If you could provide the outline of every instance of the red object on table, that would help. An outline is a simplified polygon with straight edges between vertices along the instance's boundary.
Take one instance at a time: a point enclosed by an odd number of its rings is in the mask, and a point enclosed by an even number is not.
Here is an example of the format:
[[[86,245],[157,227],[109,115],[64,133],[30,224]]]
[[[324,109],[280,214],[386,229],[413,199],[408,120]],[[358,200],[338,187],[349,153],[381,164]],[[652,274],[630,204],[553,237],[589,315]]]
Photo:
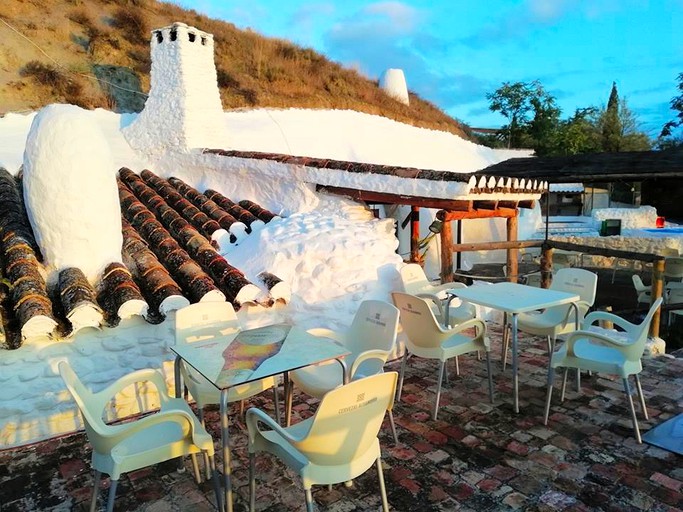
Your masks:
[[[656,228],[664,228],[665,226],[665,217],[661,216],[658,216],[656,219]]]

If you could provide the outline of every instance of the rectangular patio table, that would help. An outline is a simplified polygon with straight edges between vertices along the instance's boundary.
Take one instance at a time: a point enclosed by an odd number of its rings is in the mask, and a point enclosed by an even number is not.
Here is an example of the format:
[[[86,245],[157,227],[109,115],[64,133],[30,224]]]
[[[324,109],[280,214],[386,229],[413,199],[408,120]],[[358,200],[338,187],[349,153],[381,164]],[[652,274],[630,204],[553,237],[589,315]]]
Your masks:
[[[346,383],[348,376],[343,358],[350,353],[346,348],[331,340],[314,336],[299,327],[285,324],[277,324],[259,328],[235,332],[201,341],[173,346],[171,350],[176,354],[174,370],[175,378],[176,396],[180,397],[182,388],[180,364],[188,364],[215,386],[220,392],[220,407],[225,511],[232,512],[232,492],[230,476],[230,464],[228,418],[228,390],[233,387],[280,374],[284,375],[286,396],[285,407],[289,406],[291,399],[288,382],[288,372],[310,365],[337,359],[342,367]]]
[[[512,334],[512,356],[513,380],[514,412],[519,413],[518,390],[518,314],[571,303],[575,309],[577,328],[579,319],[578,308],[575,303],[580,300],[580,295],[548,289],[533,287],[510,282],[501,282],[489,285],[471,286],[464,288],[459,288],[446,291],[450,298],[457,297],[470,303],[499,310],[511,316]],[[449,303],[444,310],[448,311]]]

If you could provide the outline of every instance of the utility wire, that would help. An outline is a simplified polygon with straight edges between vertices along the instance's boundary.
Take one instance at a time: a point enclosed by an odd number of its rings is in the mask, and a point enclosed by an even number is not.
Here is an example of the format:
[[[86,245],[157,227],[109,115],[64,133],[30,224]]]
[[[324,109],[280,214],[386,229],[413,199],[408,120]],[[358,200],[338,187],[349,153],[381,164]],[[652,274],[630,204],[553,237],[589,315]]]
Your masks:
[[[148,95],[140,91],[129,89],[114,83],[101,79],[94,75],[71,71],[48,54],[36,43],[13,26],[4,19],[0,17],[0,22],[4,23],[10,29],[21,37],[25,39],[56,65],[68,73],[82,76],[91,80],[95,80],[121,90],[141,95],[147,99]]]

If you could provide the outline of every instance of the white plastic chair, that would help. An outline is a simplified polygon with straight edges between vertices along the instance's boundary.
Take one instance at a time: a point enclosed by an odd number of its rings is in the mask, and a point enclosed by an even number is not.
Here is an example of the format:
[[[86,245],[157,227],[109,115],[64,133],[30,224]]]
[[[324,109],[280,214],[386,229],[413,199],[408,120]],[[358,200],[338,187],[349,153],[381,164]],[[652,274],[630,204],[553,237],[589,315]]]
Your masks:
[[[573,306],[568,304],[549,308],[540,313],[522,313],[518,315],[518,330],[530,334],[547,337],[548,345],[548,354],[551,355],[558,336],[576,330],[576,314]],[[577,294],[581,297],[577,304],[579,316],[579,325],[590,308],[594,303],[596,295],[598,277],[595,273],[579,268],[562,268],[554,276],[549,289]],[[506,363],[509,337],[506,337],[506,342],[504,348],[504,368]]]
[[[322,328],[311,329],[307,331],[315,336],[330,338],[345,346],[351,353],[345,357],[345,362],[349,368],[349,380],[354,380],[383,372],[383,366],[394,347],[398,328],[399,313],[396,307],[386,302],[377,300],[366,300],[361,303],[347,332],[341,333]],[[335,360],[325,364],[309,366],[290,372],[291,381],[307,394],[320,399],[328,392],[342,385],[344,381],[343,369]],[[394,442],[398,442],[392,413],[388,411]]]
[[[406,349],[402,361],[398,391],[398,399],[400,399],[407,360],[409,353],[421,357],[431,359],[438,359],[440,363],[438,382],[433,418],[437,418],[438,409],[445,364],[447,360],[466,353],[485,350],[488,374],[489,398],[493,403],[493,385],[490,358],[490,342],[486,335],[486,325],[481,319],[472,319],[450,328],[445,328],[440,325],[426,301],[419,297],[399,292],[392,292],[392,299],[400,312],[400,322],[407,336],[406,343]],[[462,333],[472,328],[475,332],[472,336]]]
[[[465,288],[466,284],[458,282],[451,282],[438,285],[433,285],[427,278],[422,268],[419,264],[411,263],[403,266],[399,271],[402,287],[401,291],[405,293],[429,300],[434,304],[436,309],[435,314],[443,324],[445,318],[444,309],[444,302],[447,298],[446,291],[450,289]],[[466,302],[462,302],[456,307],[451,307],[449,313],[449,323],[456,324],[477,317],[477,311],[475,306]]]
[[[683,283],[670,283],[667,288],[666,294],[665,296],[667,304],[678,304],[683,303]],[[683,315],[683,309],[679,309],[675,310],[667,310],[667,325],[670,325],[672,320],[672,315],[677,316]]]
[[[256,483],[255,478],[255,453],[268,452],[278,457],[302,478],[308,512],[313,512],[314,508],[311,486],[346,482],[356,478],[376,463],[383,509],[389,511],[382,471],[380,447],[378,433],[386,411],[392,411],[397,378],[397,372],[387,372],[360,379],[330,391],[323,397],[314,416],[284,429],[259,409],[252,408],[247,411],[246,421],[249,435],[250,512],[255,510]],[[271,430],[262,430],[261,425],[267,426]]]
[[[181,399],[169,397],[163,376],[156,370],[149,369],[137,371],[123,377],[100,392],[93,393],[85,387],[66,361],[61,361],[58,366],[60,374],[82,414],[88,440],[92,447],[92,466],[94,470],[94,485],[90,511],[95,512],[101,473],[109,474],[111,480],[106,511],[113,511],[118,480],[122,474],[181,456],[191,455],[197,483],[201,481],[195,454],[202,452],[206,454],[213,472],[213,481],[217,504],[221,503],[217,473],[215,469],[213,440],[200,424],[185,401]],[[160,401],[160,412],[134,421],[115,425],[107,425],[102,418],[106,406],[122,389],[139,382],[151,382],[157,389]]]
[[[557,367],[565,367],[562,386],[561,400],[564,401],[567,373],[567,368],[619,375],[622,378],[625,392],[629,401],[634,432],[638,443],[642,443],[628,378],[634,374],[638,394],[644,417],[649,419],[638,374],[643,370],[641,360],[648,336],[652,317],[662,304],[662,298],[658,298],[652,305],[644,320],[639,324],[633,324],[614,314],[599,311],[588,314],[585,319],[581,330],[569,334],[566,342],[552,356],[549,367],[547,395],[544,422],[547,425],[553,388],[554,372]],[[623,334],[605,330],[589,330],[593,324],[600,321],[608,321],[624,330]]]
[[[632,274],[632,279],[635,290],[637,294],[637,301],[638,305],[641,303],[651,304],[651,286],[644,284],[640,276],[636,274]]]
[[[680,281],[683,280],[683,257],[665,257],[665,263],[664,276],[665,282],[676,280]]]
[[[175,344],[191,343],[233,334],[241,330],[238,318],[231,304],[227,302],[198,302],[175,311]],[[181,362],[180,368],[183,381],[197,405],[200,422],[205,426],[204,407],[208,405],[220,403],[220,391],[193,368]],[[228,402],[231,403],[244,400],[272,388],[273,392],[276,418],[280,422],[279,401],[277,390],[278,384],[276,377],[268,377],[263,379],[238,386],[228,389]]]

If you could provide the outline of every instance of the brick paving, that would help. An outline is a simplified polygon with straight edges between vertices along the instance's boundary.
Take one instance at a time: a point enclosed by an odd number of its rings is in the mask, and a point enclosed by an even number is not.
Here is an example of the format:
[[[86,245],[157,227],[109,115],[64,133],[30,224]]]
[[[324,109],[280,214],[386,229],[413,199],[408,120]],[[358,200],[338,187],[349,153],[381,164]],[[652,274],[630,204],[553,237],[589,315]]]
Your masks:
[[[460,358],[461,376],[454,376],[454,366],[450,366],[450,382],[445,385],[438,421],[432,421],[430,413],[435,395],[437,362],[413,358],[409,363],[402,401],[394,409],[400,443],[394,446],[387,424],[380,432],[389,502],[392,510],[413,512],[522,510],[527,511],[683,511],[683,457],[649,445],[635,443],[620,381],[603,376],[583,376],[581,395],[570,381],[566,400],[562,405],[556,392],[548,427],[542,424],[546,369],[545,340],[525,336],[520,346],[520,414],[512,413],[511,370],[501,371],[498,333],[493,330],[494,352],[495,405],[488,402],[485,363],[472,356]],[[89,463],[90,451],[83,433],[0,452],[0,512],[88,510],[92,479]],[[172,461],[125,475],[118,486],[116,511],[207,511],[216,509],[210,484],[195,485],[188,460],[182,473]],[[642,432],[683,411],[683,349],[669,357],[645,361],[642,379],[651,419],[640,423]],[[269,512],[304,511],[303,491],[296,475],[265,454],[257,459],[258,483],[257,510]],[[318,509],[336,512],[380,511],[376,472],[371,469],[350,486],[316,487],[313,493]],[[247,510],[248,492],[246,434],[236,409],[233,415],[233,468],[236,512]],[[295,395],[294,420],[310,416],[315,409],[316,399]],[[218,412],[208,412],[209,430],[219,440]],[[252,399],[250,405],[273,409],[266,395]],[[389,369],[398,369],[398,363],[390,363]]]

